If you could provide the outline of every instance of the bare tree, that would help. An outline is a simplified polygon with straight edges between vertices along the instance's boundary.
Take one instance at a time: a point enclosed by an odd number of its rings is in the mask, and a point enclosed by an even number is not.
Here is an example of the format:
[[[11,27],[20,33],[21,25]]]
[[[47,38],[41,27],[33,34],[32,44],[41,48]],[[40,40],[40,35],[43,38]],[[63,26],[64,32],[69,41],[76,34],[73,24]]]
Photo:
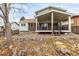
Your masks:
[[[9,15],[11,11],[11,9],[14,9],[14,13],[16,9],[23,12],[25,11],[21,8],[18,8],[11,6],[15,4],[7,3],[3,3],[1,4],[0,5],[0,18],[2,18],[4,22],[4,28],[5,36],[8,42],[9,43],[10,43],[12,39],[12,35],[11,30],[9,19]]]
[[[10,17],[9,19],[11,13],[13,12],[13,14],[17,12],[19,13],[23,12],[21,13],[26,13],[26,10],[21,7],[25,6],[25,8],[27,4],[21,4],[23,3],[19,4],[21,3],[17,4],[7,3],[3,3],[1,4],[0,5],[0,18],[2,18],[4,23],[4,28],[5,36],[7,40],[8,45],[10,45],[12,41],[12,37],[11,26],[9,21]],[[13,54],[11,55],[17,55],[17,48],[15,47],[16,48],[12,48],[12,50]],[[20,46],[19,44],[22,43],[18,41],[20,40],[14,40],[18,43],[17,46],[17,47],[21,47]],[[19,54],[20,55],[21,55],[23,50],[24,51],[27,49],[23,49],[21,52],[21,48]],[[16,7],[16,5],[20,5],[20,7]],[[14,16],[13,18],[15,18]],[[13,16],[13,15],[12,14],[12,16]],[[22,14],[22,16],[23,16],[23,15]]]
[[[0,16],[3,20],[4,21],[4,25],[5,29],[4,27],[5,36],[7,39],[9,43],[11,40],[11,30],[9,21],[9,17],[10,7],[11,4],[3,3],[4,4],[0,4]]]

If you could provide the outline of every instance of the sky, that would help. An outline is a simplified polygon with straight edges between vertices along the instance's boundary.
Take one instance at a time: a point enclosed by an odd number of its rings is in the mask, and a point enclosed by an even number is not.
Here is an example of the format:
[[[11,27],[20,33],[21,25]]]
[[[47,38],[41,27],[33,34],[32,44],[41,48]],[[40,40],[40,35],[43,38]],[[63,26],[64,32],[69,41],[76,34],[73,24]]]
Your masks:
[[[15,13],[11,11],[10,14],[10,22],[16,22],[14,21],[18,22],[20,19],[20,18],[24,16],[26,18],[34,18],[35,14],[35,11],[37,11],[43,8],[50,6],[59,7],[63,9],[66,9],[68,11],[66,12],[72,13],[76,15],[77,14],[78,16],[79,12],[79,4],[77,3],[28,3],[25,5],[20,5],[16,4],[15,7],[21,8],[25,11],[23,12],[15,12]],[[16,9],[16,11],[17,11],[17,10]]]

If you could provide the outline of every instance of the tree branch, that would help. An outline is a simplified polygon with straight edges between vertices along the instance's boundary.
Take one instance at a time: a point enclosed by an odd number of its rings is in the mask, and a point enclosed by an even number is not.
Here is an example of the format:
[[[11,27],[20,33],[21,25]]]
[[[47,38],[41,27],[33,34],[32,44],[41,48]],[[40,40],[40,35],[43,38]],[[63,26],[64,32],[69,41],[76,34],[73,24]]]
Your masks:
[[[10,12],[11,8],[10,8],[12,4],[13,3],[9,3],[8,6],[8,15]]]
[[[21,8],[13,7],[9,7],[12,8],[14,11],[14,9],[24,13],[26,12]]]
[[[0,17],[3,19],[4,18],[1,14]]]
[[[5,16],[5,14],[0,5],[0,9],[3,15]]]

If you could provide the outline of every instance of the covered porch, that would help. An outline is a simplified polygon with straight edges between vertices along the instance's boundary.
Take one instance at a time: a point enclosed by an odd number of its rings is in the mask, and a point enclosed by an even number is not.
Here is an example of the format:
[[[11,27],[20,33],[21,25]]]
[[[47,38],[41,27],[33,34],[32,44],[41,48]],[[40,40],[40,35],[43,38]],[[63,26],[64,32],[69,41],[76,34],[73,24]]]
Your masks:
[[[50,12],[36,17],[36,32],[52,32],[50,33],[61,32],[62,33],[63,31],[63,33],[67,32],[71,32],[71,19],[70,15],[63,13],[61,13],[53,11],[54,12]]]

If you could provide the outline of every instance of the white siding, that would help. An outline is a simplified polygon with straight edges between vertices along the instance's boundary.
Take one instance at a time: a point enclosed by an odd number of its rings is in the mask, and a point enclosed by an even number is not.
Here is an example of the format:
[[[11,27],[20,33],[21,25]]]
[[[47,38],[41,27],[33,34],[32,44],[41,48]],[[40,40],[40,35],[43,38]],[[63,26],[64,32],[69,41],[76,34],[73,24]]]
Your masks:
[[[28,23],[26,23],[25,26],[22,26],[20,23],[19,27],[19,30],[22,31],[28,31]]]
[[[14,30],[19,30],[19,25],[15,24],[17,23],[12,23],[11,25],[11,29]]]
[[[3,31],[2,27],[0,27],[0,31]]]
[[[0,19],[0,31],[3,31],[2,27],[4,24],[3,25],[3,21],[4,20]]]

